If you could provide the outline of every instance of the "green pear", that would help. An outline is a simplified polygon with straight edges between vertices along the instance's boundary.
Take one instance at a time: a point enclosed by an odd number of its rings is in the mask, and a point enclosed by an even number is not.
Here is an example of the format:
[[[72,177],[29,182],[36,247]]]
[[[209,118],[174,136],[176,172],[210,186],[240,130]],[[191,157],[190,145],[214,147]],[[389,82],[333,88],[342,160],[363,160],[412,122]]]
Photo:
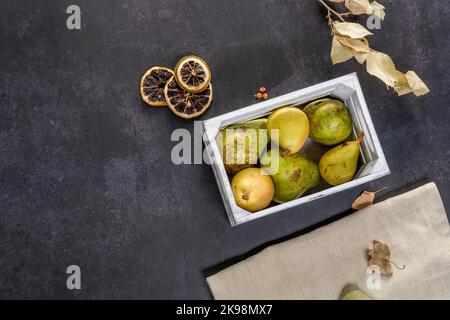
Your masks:
[[[280,150],[269,150],[260,158],[261,168],[271,175],[275,188],[274,201],[280,203],[286,202],[297,198],[304,194],[309,189],[317,186],[320,181],[320,177],[318,167],[316,163],[301,156],[297,153],[289,156],[285,156],[278,151]]]
[[[343,102],[334,99],[326,98],[322,99],[316,100],[308,104],[303,110],[309,119],[310,131],[309,137],[316,142],[328,146],[335,145],[344,141],[352,134],[352,121],[350,113],[348,109]]]
[[[359,150],[359,146],[365,136],[362,133],[356,141],[348,141],[329,150],[322,156],[319,162],[319,166],[320,174],[325,181],[331,185],[338,185],[350,181],[356,173],[358,160],[360,152]]]
[[[353,284],[349,284],[344,287],[339,298],[339,300],[373,300],[373,298],[368,295],[360,289],[360,288]]]
[[[304,112],[298,108],[293,106],[285,106],[273,111],[269,117],[267,123],[268,132],[272,139],[284,150],[283,154],[288,156],[289,155],[298,152],[304,144],[309,134],[309,122],[308,118]]]
[[[233,175],[242,170],[256,165],[259,157],[270,139],[266,129],[267,125],[267,118],[263,118],[232,125],[227,127],[220,132],[216,139],[224,164],[226,170],[229,174]]]

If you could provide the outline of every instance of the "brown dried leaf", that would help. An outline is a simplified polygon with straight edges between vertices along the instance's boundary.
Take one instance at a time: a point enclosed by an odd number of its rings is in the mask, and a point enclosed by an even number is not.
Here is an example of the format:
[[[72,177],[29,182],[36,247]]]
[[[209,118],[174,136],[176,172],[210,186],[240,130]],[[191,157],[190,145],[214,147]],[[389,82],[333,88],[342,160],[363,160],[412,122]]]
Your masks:
[[[366,39],[353,39],[345,37],[339,36],[335,36],[336,39],[344,45],[348,47],[357,52],[366,53],[372,52],[368,45],[368,43]]]
[[[375,197],[375,192],[363,191],[363,193],[354,200],[351,207],[356,210],[359,210],[369,206],[373,204]]]
[[[413,92],[416,96],[420,96],[429,93],[429,90],[425,83],[422,81],[414,71],[409,71],[405,74],[399,72],[397,84],[396,82],[394,89],[399,96],[407,94]]]
[[[378,17],[382,20],[384,20],[385,16],[385,10],[384,12],[385,7],[378,3],[379,2],[374,1],[371,3],[370,4],[372,8],[372,13]]]
[[[333,24],[333,29],[340,35],[349,37],[353,39],[360,39],[373,34],[360,24],[356,23],[346,22],[336,22],[334,23]]]
[[[356,15],[360,15],[364,14],[371,15],[373,14],[377,16],[382,20],[384,20],[385,14],[385,10],[384,12],[385,7],[376,1],[369,3],[369,0],[345,0],[345,6],[349,9],[351,13]]]
[[[369,2],[369,0],[345,0],[345,5],[349,10],[352,14],[358,15],[365,14],[372,14],[372,8]]]
[[[414,91],[412,89],[409,85],[405,74],[399,72],[398,79],[394,87],[394,89],[397,93],[399,97],[400,96],[408,94]]]
[[[405,76],[409,85],[412,89],[413,93],[417,96],[425,95],[425,94],[429,93],[429,89],[426,85],[414,71],[408,71]]]
[[[332,61],[333,65],[347,61],[353,57],[353,51],[349,48],[345,46],[334,37],[333,36],[331,52],[330,54]]]
[[[373,243],[373,249],[368,251],[368,266],[374,265],[379,267],[382,275],[391,276],[393,272],[392,267],[390,261],[390,249],[388,245],[374,240]]]
[[[383,187],[373,192],[369,191],[364,191],[353,201],[352,206],[353,209],[358,210],[362,209],[373,204],[376,194],[386,189],[386,187]]]
[[[353,54],[356,60],[361,64],[362,64],[366,61],[368,54],[369,53],[359,52],[358,52],[354,50],[352,50],[353,52]]]
[[[379,78],[387,85],[394,88],[396,84],[399,80],[399,73],[396,69],[394,64],[391,58],[387,54],[379,52],[374,51],[369,53],[366,62],[366,69],[368,73]]]

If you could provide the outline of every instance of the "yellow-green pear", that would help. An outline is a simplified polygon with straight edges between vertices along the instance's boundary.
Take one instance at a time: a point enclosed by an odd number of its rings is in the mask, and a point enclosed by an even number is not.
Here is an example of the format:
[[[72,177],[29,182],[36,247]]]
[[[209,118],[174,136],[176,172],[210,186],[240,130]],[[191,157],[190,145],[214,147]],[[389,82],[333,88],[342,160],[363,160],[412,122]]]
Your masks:
[[[326,152],[321,158],[319,162],[319,168],[320,174],[325,181],[331,185],[338,185],[350,181],[356,173],[359,154],[359,146],[364,137],[363,132],[356,141],[349,141],[335,147]]]
[[[320,176],[317,164],[314,162],[301,156],[297,153],[289,156],[284,156],[276,150],[272,149],[263,154],[260,159],[262,169],[271,175],[275,188],[275,192],[273,198],[274,202],[282,203],[296,199],[312,188],[318,185],[320,181]]]
[[[232,180],[231,184],[234,197],[237,205],[242,208],[250,212],[255,212],[266,208],[272,200],[274,193],[274,186],[270,177],[260,168],[246,168],[235,175]]]
[[[323,99],[315,100],[307,105],[303,110],[306,114],[309,120],[310,126],[310,138],[316,142],[328,146],[335,145],[344,141],[352,134],[352,121],[350,113],[348,109],[343,102],[335,99],[325,98]]]
[[[266,130],[267,120],[266,118],[262,118],[232,125],[222,129],[216,139],[226,171],[231,175],[233,175],[246,168],[256,166],[259,157],[270,139]]]
[[[373,300],[373,298],[368,295],[360,289],[360,288],[353,284],[349,284],[344,287],[339,298],[339,300]]]
[[[298,108],[293,106],[285,106],[274,111],[268,118],[267,125],[268,132],[272,140],[274,141],[284,150],[283,155],[288,156],[297,152],[301,149],[309,135],[309,122],[308,118],[304,112]]]

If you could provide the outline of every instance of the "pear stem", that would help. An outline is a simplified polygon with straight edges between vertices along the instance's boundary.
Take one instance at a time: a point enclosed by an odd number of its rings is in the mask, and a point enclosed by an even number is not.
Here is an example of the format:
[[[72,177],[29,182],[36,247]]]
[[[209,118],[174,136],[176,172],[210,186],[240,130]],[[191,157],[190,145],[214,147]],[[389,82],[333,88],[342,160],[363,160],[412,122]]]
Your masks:
[[[287,157],[291,155],[293,153],[289,150],[285,150],[282,152],[282,156],[285,157]]]
[[[374,194],[375,192],[375,194],[387,189],[387,187],[383,187],[373,192]]]
[[[362,132],[357,139],[356,141],[359,145],[361,143],[365,136],[363,132]]]

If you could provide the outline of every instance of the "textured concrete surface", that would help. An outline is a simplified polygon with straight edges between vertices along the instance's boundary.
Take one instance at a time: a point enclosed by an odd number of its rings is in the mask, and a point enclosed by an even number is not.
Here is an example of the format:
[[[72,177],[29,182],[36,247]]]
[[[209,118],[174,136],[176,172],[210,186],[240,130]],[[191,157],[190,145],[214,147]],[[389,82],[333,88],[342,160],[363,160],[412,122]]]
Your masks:
[[[411,95],[399,98],[376,79],[367,75],[362,67],[354,61],[332,67],[329,57],[331,37],[318,1],[278,0],[238,1],[234,0],[114,1],[30,1],[1,1],[0,7],[0,298],[211,298],[204,277],[244,254],[277,239],[306,230],[348,213],[351,201],[364,189],[389,188],[381,197],[391,196],[429,181],[437,182],[446,207],[450,211],[449,127],[448,58],[450,54],[448,31],[449,7],[438,1],[383,0],[387,13],[386,21],[370,40],[372,46],[391,55],[400,70],[414,69],[429,85],[431,93],[419,99]],[[175,166],[170,161],[172,131],[177,128],[193,129],[192,122],[181,120],[164,108],[148,108],[139,99],[138,84],[141,73],[152,65],[174,66],[178,58],[187,53],[199,54],[211,64],[215,89],[215,102],[202,120],[254,103],[253,94],[260,85],[267,86],[272,97],[354,71],[358,73],[378,134],[392,172],[389,176],[367,185],[235,228],[229,226],[211,168],[206,165]],[[70,31],[66,28],[66,8],[74,2],[82,8],[82,30]],[[69,291],[66,287],[66,267],[72,264],[80,265],[82,274],[82,290]]]

